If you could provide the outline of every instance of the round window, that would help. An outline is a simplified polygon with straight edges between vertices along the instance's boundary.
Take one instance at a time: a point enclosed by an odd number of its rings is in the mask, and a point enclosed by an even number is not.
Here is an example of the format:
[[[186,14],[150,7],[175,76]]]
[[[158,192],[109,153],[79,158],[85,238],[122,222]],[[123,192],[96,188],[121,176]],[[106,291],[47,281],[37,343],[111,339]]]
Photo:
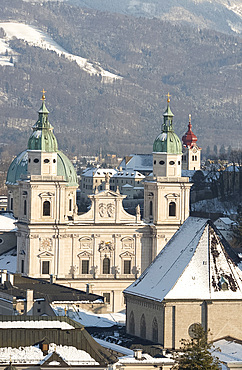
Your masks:
[[[39,161],[38,157],[37,159],[36,157],[34,160],[34,163],[38,163]]]
[[[166,162],[162,160],[160,161],[159,162],[160,165],[164,165],[165,163]]]
[[[44,159],[44,163],[49,163],[49,159]]]
[[[176,163],[174,161],[170,161],[169,163],[170,165],[174,165]]]
[[[3,244],[4,241],[1,237],[0,240],[0,244]]]

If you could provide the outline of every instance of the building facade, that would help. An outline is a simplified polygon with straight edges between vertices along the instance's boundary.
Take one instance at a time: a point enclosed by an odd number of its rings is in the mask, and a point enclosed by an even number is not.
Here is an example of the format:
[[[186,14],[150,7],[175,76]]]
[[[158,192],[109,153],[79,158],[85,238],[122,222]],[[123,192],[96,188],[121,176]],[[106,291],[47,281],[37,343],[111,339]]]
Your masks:
[[[10,166],[7,177],[8,195],[8,207],[18,219],[17,226],[17,271],[31,277],[47,279],[52,274],[58,283],[85,290],[87,283],[93,293],[104,296],[111,312],[124,309],[123,290],[139,276],[189,215],[189,179],[181,176],[181,165],[182,145],[173,128],[173,116],[168,101],[161,133],[155,140],[153,150],[153,165],[154,173],[144,184],[144,219],[141,220],[139,205],[136,210],[136,215],[130,215],[124,210],[122,202],[126,195],[120,194],[118,186],[111,190],[109,173],[105,173],[105,182],[100,190],[89,196],[91,203],[90,211],[79,215],[76,204],[77,178],[73,165],[65,155],[60,151],[49,120],[44,95],[38,118],[28,142],[28,148],[17,156]]]

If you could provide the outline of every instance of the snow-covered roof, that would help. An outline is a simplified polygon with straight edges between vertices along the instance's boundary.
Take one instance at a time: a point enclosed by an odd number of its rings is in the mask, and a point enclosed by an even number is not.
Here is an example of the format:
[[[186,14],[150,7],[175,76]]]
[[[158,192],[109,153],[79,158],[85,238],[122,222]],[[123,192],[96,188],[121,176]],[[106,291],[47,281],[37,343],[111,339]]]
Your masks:
[[[219,221],[223,222],[224,224],[229,225],[236,223],[228,217],[221,217],[215,221],[215,224]]]
[[[40,321],[36,320],[26,321],[20,320],[22,321],[0,321],[0,329],[6,328],[10,329],[15,328],[13,329],[24,328],[31,328],[36,329],[41,328],[39,329],[48,328],[58,328],[62,330],[67,330],[74,329],[74,327],[66,322],[62,321],[49,320],[49,321],[42,320]]]
[[[104,179],[106,174],[107,174],[111,177],[113,177],[117,172],[117,170],[108,168],[88,168],[82,173],[82,177],[100,177],[104,177]]]
[[[10,213],[5,212],[0,214],[0,231],[16,231],[17,229],[15,225],[16,220],[17,221],[11,213]]]
[[[210,220],[193,217],[189,217],[158,255],[151,264],[135,282],[125,289],[124,293],[138,296],[153,300],[160,301],[168,299],[242,299],[242,272],[235,264],[230,256],[236,257],[231,250],[221,235],[217,232],[215,227]]]
[[[121,163],[120,163],[119,167],[127,170],[130,169],[136,170],[139,171],[152,171],[153,169],[153,158],[152,154],[130,154],[129,156],[125,156]]]
[[[68,305],[67,316],[86,327],[111,327],[115,325],[125,325],[125,314],[120,313],[104,314],[95,314],[92,312],[81,309],[76,307],[74,301],[72,305]],[[65,304],[57,303],[52,302],[51,306],[57,316],[65,316],[65,312],[66,306]]]
[[[7,365],[10,361],[14,364],[44,364],[48,358],[52,355],[53,352],[57,353],[67,364],[71,366],[76,365],[100,365],[90,355],[90,354],[83,350],[78,349],[72,346],[61,345],[57,345],[54,343],[50,343],[48,353],[45,357],[41,349],[35,346],[30,346],[15,348],[10,347],[6,347],[0,348],[0,364],[5,362]],[[55,365],[60,365],[59,361]],[[54,366],[54,362],[49,364]]]
[[[225,363],[237,362],[241,362],[242,365],[242,345],[241,341],[238,341],[232,338],[225,338],[227,339],[222,339],[218,340],[213,343],[215,347],[220,349],[220,351],[215,353],[216,355],[220,360],[221,361]]]
[[[10,272],[15,273],[17,269],[17,248],[15,248],[10,251],[6,252],[1,255],[0,256],[0,269],[5,270],[5,269],[9,271]]]
[[[117,178],[128,178],[143,179],[146,177],[138,171],[134,170],[121,170],[123,171],[119,171],[112,177]]]

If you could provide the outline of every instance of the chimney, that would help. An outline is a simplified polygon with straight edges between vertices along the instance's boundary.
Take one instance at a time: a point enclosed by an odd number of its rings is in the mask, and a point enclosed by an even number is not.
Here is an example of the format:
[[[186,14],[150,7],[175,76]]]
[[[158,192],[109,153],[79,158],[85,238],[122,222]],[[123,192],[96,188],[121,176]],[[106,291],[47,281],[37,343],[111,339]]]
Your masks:
[[[26,315],[33,315],[33,311],[34,299],[33,294],[34,296],[33,292],[34,294],[33,290],[29,289],[27,289],[26,294]]]
[[[52,274],[50,274],[50,284],[54,284],[56,281],[56,275]]]
[[[86,285],[86,294],[91,294],[92,292],[92,284],[88,283]]]
[[[132,350],[134,351],[134,358],[137,360],[142,360],[142,349],[136,349]]]

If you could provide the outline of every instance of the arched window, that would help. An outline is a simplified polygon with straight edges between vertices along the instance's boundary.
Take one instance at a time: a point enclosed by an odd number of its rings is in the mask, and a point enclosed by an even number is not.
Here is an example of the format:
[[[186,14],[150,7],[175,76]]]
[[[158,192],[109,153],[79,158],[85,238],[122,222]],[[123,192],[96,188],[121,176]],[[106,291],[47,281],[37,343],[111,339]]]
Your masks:
[[[140,334],[141,338],[146,339],[146,323],[144,314],[142,314],[140,322]]]
[[[150,216],[153,216],[153,203],[154,202],[150,201],[150,213],[149,211]]]
[[[69,211],[72,211],[72,199],[69,199]]]
[[[106,257],[106,258],[103,259],[103,274],[110,274],[110,259]]]
[[[176,203],[174,202],[170,202],[169,205],[169,216],[176,216]]]
[[[152,328],[152,341],[154,342],[158,342],[158,326],[157,319],[155,318],[153,319]]]
[[[25,198],[24,203],[24,214],[26,217],[27,213],[27,201]]]
[[[131,311],[129,319],[129,333],[135,335],[135,324],[134,315],[133,311]]]
[[[43,206],[43,216],[50,216],[50,202],[48,201],[44,201]]]

